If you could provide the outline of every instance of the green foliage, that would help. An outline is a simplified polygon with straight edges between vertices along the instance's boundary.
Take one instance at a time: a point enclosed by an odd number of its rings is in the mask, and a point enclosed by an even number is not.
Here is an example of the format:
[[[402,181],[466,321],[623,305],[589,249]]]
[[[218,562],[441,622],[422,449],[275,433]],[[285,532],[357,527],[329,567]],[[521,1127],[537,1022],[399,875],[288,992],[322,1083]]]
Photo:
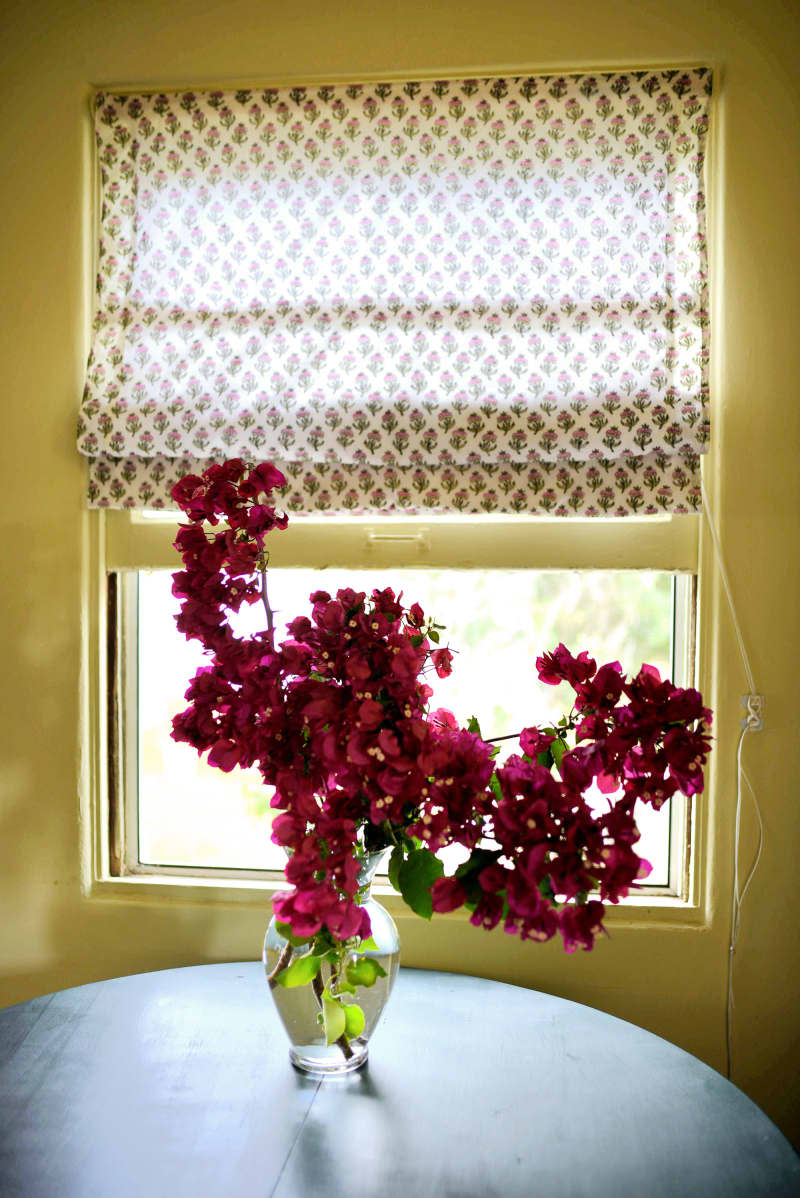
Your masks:
[[[281,922],[276,920],[276,930],[280,936],[294,947],[299,947],[310,942],[310,937],[301,938],[296,936],[292,933],[290,924]]]
[[[346,1018],[345,1009],[342,1003],[330,995],[329,991],[323,991],[322,1008],[323,1026],[327,1045],[334,1044],[346,1031]]]
[[[410,853],[397,872],[398,887],[405,902],[414,912],[422,917],[430,920],[433,914],[432,901],[430,890],[434,882],[444,874],[444,865],[429,849],[419,848]]]
[[[478,847],[473,849],[468,860],[464,862],[456,869],[455,876],[465,884],[471,875],[479,873],[488,866],[495,863],[501,855],[501,850],[491,850]]]
[[[550,752],[557,769],[561,771],[561,763],[564,755],[568,749],[568,744],[560,737],[553,741],[550,747]]]
[[[278,984],[286,988],[293,988],[310,983],[318,975],[324,957],[307,954],[297,958],[275,976],[275,980]]]
[[[369,957],[363,957],[347,965],[345,972],[346,980],[354,987],[359,985],[369,987],[373,986],[379,977],[387,977],[386,972],[379,962]]]
[[[483,895],[483,891],[478,881],[478,876],[483,869],[495,863],[501,855],[501,850],[489,850],[478,847],[473,849],[468,860],[460,865],[457,869],[455,875],[461,882],[467,894],[466,906],[470,910],[474,910]]]
[[[358,1037],[363,1032],[365,1024],[365,1016],[361,1007],[356,1004],[348,1004],[344,1006],[345,1022],[345,1033],[348,1038]]]
[[[398,845],[393,851],[390,857],[388,868],[388,875],[390,883],[396,891],[400,891],[399,876],[399,872],[405,860],[405,856],[402,848]]]

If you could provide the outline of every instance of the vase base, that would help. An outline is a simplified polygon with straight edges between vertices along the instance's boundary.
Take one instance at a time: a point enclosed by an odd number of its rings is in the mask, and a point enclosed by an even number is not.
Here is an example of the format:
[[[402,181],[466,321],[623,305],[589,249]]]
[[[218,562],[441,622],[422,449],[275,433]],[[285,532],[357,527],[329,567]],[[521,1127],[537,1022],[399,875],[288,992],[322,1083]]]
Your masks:
[[[362,1067],[368,1059],[368,1045],[356,1038],[350,1042],[352,1055],[346,1059],[338,1045],[324,1046],[295,1046],[290,1049],[289,1056],[293,1067],[306,1074],[321,1077],[340,1076],[348,1074]]]

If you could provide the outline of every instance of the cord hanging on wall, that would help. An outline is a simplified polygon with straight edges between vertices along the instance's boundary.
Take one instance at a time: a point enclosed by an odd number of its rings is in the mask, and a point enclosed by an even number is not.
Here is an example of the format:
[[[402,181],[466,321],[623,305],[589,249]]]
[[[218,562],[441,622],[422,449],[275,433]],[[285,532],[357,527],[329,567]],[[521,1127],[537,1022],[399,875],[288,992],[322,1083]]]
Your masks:
[[[728,974],[726,1020],[726,1074],[729,1079],[732,1073],[732,1044],[734,1001],[734,961],[740,931],[742,906],[745,895],[751,883],[762,854],[764,835],[763,821],[756,793],[742,763],[742,752],[745,736],[764,729],[764,698],[757,690],[738,619],[719,541],[705,487],[701,478],[701,492],[704,512],[715,549],[716,559],[726,594],[750,692],[740,699],[746,713],[741,722],[741,730],[736,751],[737,777],[736,791],[731,922],[728,957]],[[753,861],[742,886],[739,879],[740,834],[743,780],[750,791],[758,823],[758,842]]]

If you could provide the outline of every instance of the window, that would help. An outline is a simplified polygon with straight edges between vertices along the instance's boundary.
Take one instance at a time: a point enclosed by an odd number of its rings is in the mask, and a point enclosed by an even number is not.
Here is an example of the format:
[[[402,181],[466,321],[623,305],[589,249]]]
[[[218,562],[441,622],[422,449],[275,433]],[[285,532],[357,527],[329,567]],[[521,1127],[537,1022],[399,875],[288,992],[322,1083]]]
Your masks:
[[[414,566],[446,590],[449,570],[466,570],[479,595],[500,585],[508,603],[514,587],[581,587],[602,589],[606,616],[626,600],[630,610],[659,595],[661,664],[682,679],[690,656],[700,456],[708,448],[708,321],[704,172],[711,72],[701,69],[129,95],[97,93],[95,126],[102,193],[95,330],[79,424],[78,447],[88,457],[90,506],[135,509],[167,507],[172,480],[221,456],[273,460],[289,479],[283,500],[294,520],[271,561],[278,570],[379,568],[381,579]],[[155,575],[135,573],[176,568],[168,524],[111,510],[97,519],[98,564],[110,578],[108,729],[109,842],[100,836],[101,869],[168,869],[167,856],[203,870],[210,850],[155,839],[147,804],[166,737],[147,734],[151,653],[158,644],[153,694],[163,701],[161,645],[172,626]],[[663,887],[685,896],[688,812],[673,805],[659,867]],[[270,861],[220,845],[215,860],[244,871]],[[259,789],[245,787],[240,825],[264,803]],[[431,605],[458,647],[457,612]],[[592,635],[586,639],[602,657],[622,655]],[[611,582],[594,571],[647,571]],[[551,648],[534,630],[528,654]],[[634,660],[652,653],[647,644],[630,648]]]
[[[353,521],[319,524],[309,520],[274,536],[270,591],[275,607],[289,618],[306,610],[308,592],[319,587],[393,585],[447,625],[447,639],[460,652],[452,677],[437,684],[434,702],[464,717],[477,713],[486,736],[504,736],[560,712],[561,694],[536,682],[533,657],[563,639],[575,649],[587,647],[601,660],[619,658],[630,671],[646,660],[680,682],[689,678],[694,597],[693,574],[675,568],[679,557],[693,553],[692,528],[674,520],[625,528],[625,540],[644,534],[637,553],[651,564],[660,556],[665,569],[609,569],[618,563],[619,521],[573,525],[575,542],[588,535],[585,569],[556,568],[540,567],[549,550],[541,533],[559,533],[560,523],[520,526],[492,520],[418,523]],[[200,660],[196,645],[175,632],[170,590],[174,525],[121,515],[111,517],[110,563],[129,566],[114,573],[112,618],[119,620],[120,668],[117,673],[120,701],[118,793],[115,797],[116,867],[121,874],[257,878],[283,867],[280,851],[269,842],[269,794],[256,771],[226,775],[205,765],[190,748],[169,739],[170,717],[183,708],[182,694]],[[685,897],[690,810],[681,798],[657,814],[645,809],[641,850],[654,867],[647,891]],[[155,569],[135,569],[137,552],[157,564]],[[259,605],[246,617],[260,623]],[[320,537],[327,546],[326,559],[320,560]]]

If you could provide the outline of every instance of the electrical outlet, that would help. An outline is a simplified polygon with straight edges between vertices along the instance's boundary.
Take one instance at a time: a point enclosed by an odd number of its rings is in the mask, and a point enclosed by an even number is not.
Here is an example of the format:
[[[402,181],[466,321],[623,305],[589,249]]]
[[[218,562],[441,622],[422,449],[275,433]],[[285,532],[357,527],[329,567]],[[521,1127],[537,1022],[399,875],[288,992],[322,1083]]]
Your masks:
[[[741,696],[741,704],[745,709],[747,714],[741,719],[741,728],[753,732],[763,730],[764,726],[763,712],[764,708],[764,696],[759,694],[751,693]]]

